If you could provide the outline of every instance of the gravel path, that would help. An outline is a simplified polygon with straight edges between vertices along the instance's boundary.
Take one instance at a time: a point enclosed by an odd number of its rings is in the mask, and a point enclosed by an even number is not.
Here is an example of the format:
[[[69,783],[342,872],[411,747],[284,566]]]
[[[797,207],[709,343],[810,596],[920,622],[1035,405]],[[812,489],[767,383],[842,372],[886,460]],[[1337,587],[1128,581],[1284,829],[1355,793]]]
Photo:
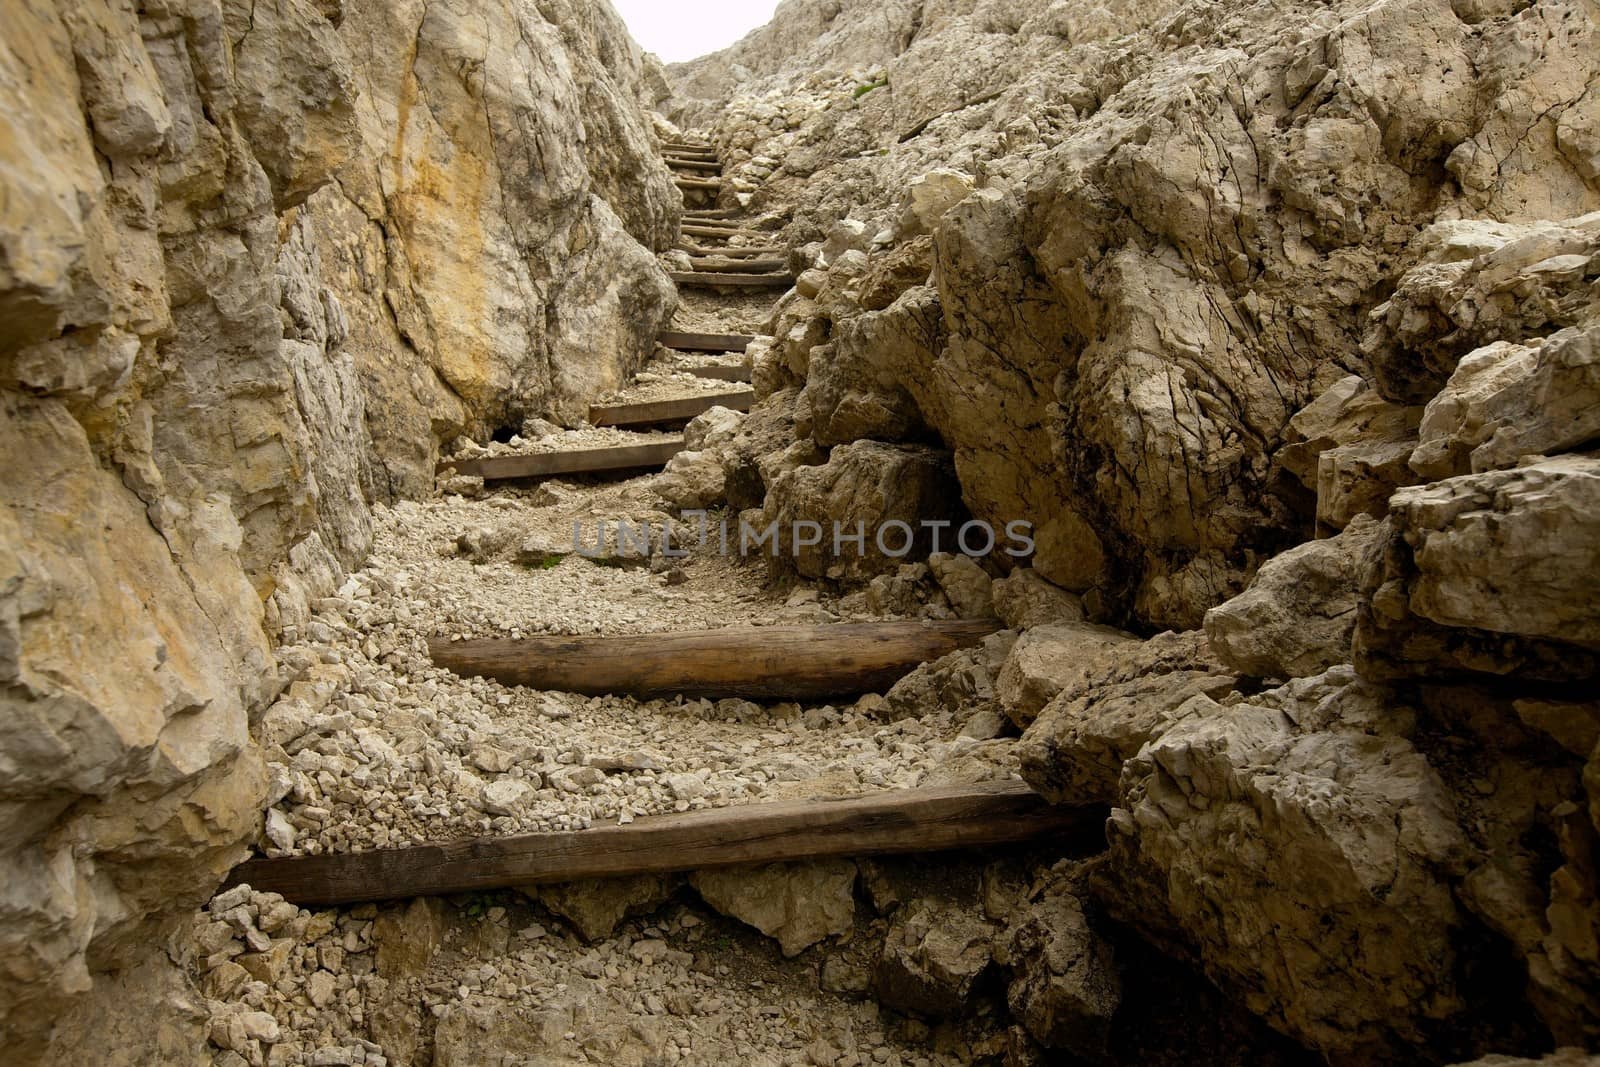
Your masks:
[[[575,523],[592,542],[598,521],[661,524],[671,521],[649,478],[499,488],[475,500],[448,492],[431,501],[376,508],[374,549],[367,565],[303,619],[288,621],[281,659],[299,678],[261,721],[271,783],[263,851],[270,856],[345,852],[488,835],[581,829],[651,815],[779,799],[845,795],[1015,774],[1010,742],[965,735],[962,706],[931,698],[895,716],[883,693],[841,705],[757,704],[741,700],[641,700],[534,691],[458,677],[431,664],[428,639],[545,634],[635,634],[721,627],[845,621],[866,617],[860,598],[843,605],[815,589],[772,581],[764,563],[694,550],[688,558],[587,559],[572,553]],[[782,960],[773,942],[689,899],[622,925],[593,945],[521,894],[311,913],[244,887],[219,895],[199,918],[192,955],[206,1004],[216,1067],[266,1064],[387,1066],[392,1062],[502,1062],[626,1065],[747,1063],[754,1067],[953,1067],[999,1051],[1003,1038],[980,1027],[971,1040],[946,1033],[933,1053],[926,1026],[886,1022],[858,994],[865,974],[840,955]],[[537,453],[647,442],[668,436],[588,427],[567,431],[534,420],[510,443],[457,442],[460,457]],[[771,311],[770,295],[728,298],[686,291],[675,329],[725,333],[757,333]],[[608,401],[651,400],[740,388],[682,373],[684,366],[740,360],[662,351],[643,375]],[[580,902],[629,890],[573,888]],[[470,478],[448,486],[478,493]]]
[[[451,499],[379,510],[373,560],[334,596],[324,600],[284,657],[306,673],[265,716],[262,727],[274,781],[270,855],[358,850],[486,834],[586,828],[601,821],[793,796],[836,795],[922,785],[941,763],[976,744],[958,735],[962,724],[944,713],[890,723],[880,694],[843,706],[760,705],[740,700],[641,700],[538,692],[455,675],[431,665],[427,638],[511,636],[551,633],[644,633],[726,626],[829,621],[843,617],[811,589],[781,592],[765,585],[763,564],[697,553],[664,573],[607,565],[572,555],[552,565],[517,562],[518,554],[570,542],[574,519],[591,532],[598,517],[666,521],[647,506],[646,479],[597,488],[525,491],[481,501]]]

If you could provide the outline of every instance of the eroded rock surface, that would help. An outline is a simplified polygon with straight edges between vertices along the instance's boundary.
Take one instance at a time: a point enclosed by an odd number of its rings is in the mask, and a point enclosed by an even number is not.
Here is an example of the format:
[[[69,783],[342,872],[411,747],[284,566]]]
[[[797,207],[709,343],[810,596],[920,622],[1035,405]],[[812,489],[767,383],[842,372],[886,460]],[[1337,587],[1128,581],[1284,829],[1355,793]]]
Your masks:
[[[1285,679],[1311,676],[1351,660],[1351,644],[1362,599],[1362,573],[1372,549],[1384,539],[1388,530],[1364,514],[1336,537],[1308,542],[1273,559],[1260,570],[1247,592],[1206,614],[1205,631],[1210,647],[1222,661],[1245,676]]]
[[[823,861],[814,863],[778,864],[760,868],[697,872],[690,882],[710,907],[750,925],[779,941],[785,955],[792,956],[829,937],[848,932],[854,916],[853,892],[857,874],[855,863],[847,861]]]
[[[369,502],[430,494],[439,443],[464,429],[486,432],[525,414],[571,414],[643,359],[674,298],[652,252],[674,236],[679,200],[648,131],[642,57],[607,5],[503,2],[475,5],[277,0],[247,5],[198,0],[153,4],[76,0],[8,6],[0,36],[0,408],[6,475],[0,487],[0,672],[6,683],[0,742],[6,968],[0,1001],[8,1057],[26,1064],[45,1054],[50,1026],[72,996],[104,992],[137,1018],[139,990],[164,999],[160,981],[94,987],[94,971],[149,965],[141,947],[198,904],[259,833],[267,783],[249,726],[304,666],[276,664],[269,637],[295,631],[370,549]],[[81,1006],[114,1030],[110,1003]]]
[[[1392,532],[1379,569],[1370,577],[1370,607],[1363,612],[1355,641],[1363,671],[1375,676],[1483,674],[1566,681],[1594,678],[1600,627],[1594,593],[1600,546],[1599,461],[1587,455],[1541,459],[1518,469],[1463,476],[1404,491],[1394,498]]]
[[[1574,0],[1481,10],[1434,0],[1398,0],[1313,13],[1268,1],[1177,13],[1166,7],[952,4],[925,11],[910,5],[797,4],[733,50],[676,70],[679,114],[713,126],[740,196],[757,205],[798,204],[785,236],[818,269],[819,288],[777,323],[790,367],[818,415],[808,429],[825,448],[855,437],[895,440],[922,422],[953,449],[965,505],[979,519],[1035,523],[1039,575],[1151,627],[1194,628],[1207,610],[1243,589],[1261,559],[1297,541],[1311,516],[1338,530],[1360,513],[1380,519],[1390,493],[1424,479],[1408,465],[1420,411],[1465,354],[1486,343],[1575,326],[1592,300],[1591,221],[1600,193],[1587,171],[1596,35],[1593,13]],[[1341,453],[1296,438],[1290,420],[1336,384],[1367,371],[1396,417],[1369,434],[1333,428]],[[886,290],[858,279],[897,276],[899,259],[928,233],[934,246],[932,277]],[[842,280],[831,241],[842,218],[875,240]],[[1325,485],[1313,510],[1293,481]],[[1401,81],[1427,90],[1398,95]]]

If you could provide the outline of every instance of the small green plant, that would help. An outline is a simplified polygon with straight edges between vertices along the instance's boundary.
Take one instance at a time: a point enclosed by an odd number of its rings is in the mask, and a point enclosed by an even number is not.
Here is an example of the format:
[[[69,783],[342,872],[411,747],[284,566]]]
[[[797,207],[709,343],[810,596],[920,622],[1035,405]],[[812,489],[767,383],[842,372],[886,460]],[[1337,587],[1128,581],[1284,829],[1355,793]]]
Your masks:
[[[887,76],[884,75],[871,82],[860,85],[853,91],[853,100],[859,100],[875,90],[887,87],[889,83]]]

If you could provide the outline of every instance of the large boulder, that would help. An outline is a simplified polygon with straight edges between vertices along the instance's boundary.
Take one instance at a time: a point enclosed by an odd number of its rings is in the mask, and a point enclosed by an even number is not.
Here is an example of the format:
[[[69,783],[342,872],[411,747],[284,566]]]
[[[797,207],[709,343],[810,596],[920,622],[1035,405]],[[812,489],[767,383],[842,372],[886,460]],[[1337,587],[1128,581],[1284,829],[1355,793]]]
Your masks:
[[[1362,573],[1368,554],[1388,534],[1385,526],[1362,514],[1336,537],[1310,542],[1282,554],[1263,566],[1246,592],[1207,613],[1204,628],[1211,648],[1223,663],[1247,676],[1284,679],[1316,675],[1333,666],[1350,662],[1352,640],[1362,596]]]
[[[1600,271],[1593,263],[1600,240],[1600,212],[1562,223],[1542,222],[1513,227],[1494,223],[1443,223],[1419,236],[1420,262],[1402,278],[1393,296],[1375,311],[1363,345],[1384,396],[1404,403],[1425,403],[1441,391],[1464,356],[1491,343],[1543,336],[1576,325],[1595,313],[1592,282]]]
[[[1357,662],[1366,676],[1380,678],[1485,674],[1554,680],[1590,679],[1600,672],[1600,604],[1594,596],[1594,575],[1600,572],[1600,459],[1571,455],[1537,460],[1519,468],[1468,475],[1405,490],[1394,497],[1390,536],[1379,568],[1373,573],[1355,639]]]
[[[888,308],[906,292],[914,288],[927,285],[934,266],[934,244],[931,236],[923,236],[897,246],[871,258],[868,271],[861,281],[859,295],[862,308],[870,312]]]
[[[993,600],[993,580],[977,561],[968,556],[940,552],[929,556],[928,565],[951,608],[960,619],[988,619],[994,617]]]
[[[1350,375],[1332,385],[1290,419],[1283,432],[1284,443],[1273,458],[1283,469],[1313,493],[1318,490],[1320,462],[1323,454],[1338,448],[1365,445],[1373,446],[1415,439],[1422,412],[1420,408],[1398,405],[1383,398],[1372,384],[1358,375]]]
[[[900,236],[909,239],[933,233],[948,212],[973,192],[976,184],[969,175],[947,168],[939,168],[922,175],[910,182],[902,196],[897,221]]]
[[[1179,719],[1192,699],[1203,696],[1220,702],[1237,688],[1241,679],[1217,660],[1199,631],[1182,634],[1166,633],[1132,648],[1116,644],[1088,664],[1046,705],[1017,746],[1023,777],[1040,793],[1060,805],[1113,802],[1124,764]]]
[[[323,250],[321,281],[344,302],[382,472],[371,479],[379,495],[410,492],[433,465],[428,445],[437,434],[464,430],[479,440],[530,415],[549,414],[575,425],[599,396],[622,385],[653,351],[655,336],[675,310],[676,292],[653,253],[672,245],[682,204],[637,101],[644,97],[645,61],[611,8],[560,0],[537,8],[500,0],[469,10],[423,4],[343,3],[338,35],[357,56],[410,55],[404,65],[354,64],[356,148],[333,184],[307,201],[308,225]],[[481,74],[464,82],[457,72],[469,54]]]
[[[724,492],[730,506],[739,510],[759,508],[765,500],[771,483],[783,472],[799,466],[821,464],[827,457],[813,442],[798,440],[794,413],[796,391],[791,388],[763,397],[745,418],[734,438],[719,450],[724,470]]]
[[[907,441],[929,436],[913,397],[900,384],[900,369],[916,363],[923,341],[914,306],[896,306],[886,310],[858,315],[836,324],[831,345],[814,348],[808,365],[807,390],[811,406],[813,439],[824,448],[860,439]]]
[[[1114,915],[1176,951],[1192,953],[1222,988],[1245,998],[1253,1011],[1336,1062],[1396,1062],[1399,1049],[1429,1046],[1435,1023],[1467,1009],[1458,978],[1457,938],[1464,920],[1447,878],[1465,871],[1469,845],[1456,821],[1453,793],[1406,735],[1411,722],[1392,693],[1359,681],[1347,667],[1227,707],[1198,695],[1159,739],[1150,742],[1126,766],[1110,828],[1113,873],[1102,897]]]
[[[1524,343],[1496,342],[1462,358],[1444,389],[1430,402],[1420,428],[1420,441],[1409,462],[1412,468],[1430,480],[1514,466],[1523,456],[1561,452],[1582,446],[1600,436],[1600,324],[1564,330],[1549,337]]]
[[[924,522],[957,523],[960,512],[959,489],[947,454],[923,446],[898,446],[872,441],[860,441],[834,448],[823,466],[799,466],[780,475],[771,485],[762,522],[776,525],[776,554],[802,576],[813,578],[847,576],[858,580],[895,569],[903,563],[927,558],[932,548],[932,532]],[[864,532],[864,547],[846,541],[835,552],[834,536],[836,527],[844,537]]]
[[[1084,607],[1080,598],[1049,582],[1030,567],[1016,569],[1010,576],[992,583],[993,612],[1012,629],[1021,631],[1051,623],[1081,621],[1084,616]]]
[[[726,499],[730,450],[739,437],[745,421],[745,415],[731,409],[718,406],[710,409],[689,422],[684,431],[685,450],[672,458],[663,473],[652,482],[653,490],[674,506],[684,510],[704,509]]]
[[[999,675],[996,692],[1007,715],[1019,726],[1026,728],[1046,705],[1066,687],[1080,678],[1088,665],[1104,662],[1121,651],[1127,651],[1141,644],[1135,636],[1111,628],[1083,622],[1057,622],[1038,627],[1023,634],[1013,647]]]

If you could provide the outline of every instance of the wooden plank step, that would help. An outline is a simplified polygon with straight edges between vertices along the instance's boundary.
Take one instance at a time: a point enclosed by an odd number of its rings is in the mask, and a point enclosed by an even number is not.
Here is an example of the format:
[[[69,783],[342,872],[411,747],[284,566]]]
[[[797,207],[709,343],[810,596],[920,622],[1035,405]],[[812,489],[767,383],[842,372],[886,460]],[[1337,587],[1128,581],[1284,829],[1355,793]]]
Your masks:
[[[707,228],[725,230],[739,230],[750,226],[749,220],[730,218],[726,219],[704,218],[695,218],[685,217],[681,222]]]
[[[723,168],[720,162],[709,160],[693,160],[668,157],[665,161],[670,168],[679,168],[687,170],[704,171],[712,171],[720,174]]]
[[[589,410],[589,422],[596,427],[619,427],[688,421],[719,405],[739,411],[748,411],[755,398],[752,390],[741,390],[736,392],[702,395],[668,400],[608,405],[593,405]]]
[[[755,231],[685,223],[680,228],[681,235],[703,238],[727,239],[733,237],[770,238],[770,234]]]
[[[624,826],[607,824],[583,831],[477,839],[360,853],[252,860],[234,869],[227,885],[249,884],[259,892],[274,892],[299,907],[315,908],[485,891],[513,887],[841,857],[944,852],[1046,840],[1085,854],[1104,847],[1105,806],[1054,807],[1020,781],[890,791],[851,798],[781,801],[642,818]]]
[[[454,469],[458,474],[481,477],[486,481],[520,480],[580,474],[659,469],[686,447],[681,436],[664,441],[579,451],[447,461],[440,464],[441,469]]]
[[[1002,627],[1000,621],[896,622],[789,627],[753,627],[631,636],[573,637],[561,636],[461,641],[435,640],[428,644],[435,664],[464,676],[479,676],[540,690],[649,698],[681,694],[694,697],[805,701],[886,690],[921,664],[978,644]],[[732,531],[731,550],[739,550],[739,532]]]
[[[663,151],[668,152],[681,151],[715,153],[715,146],[705,143],[663,141],[662,146]]]
[[[751,246],[711,248],[684,243],[677,246],[680,250],[688,252],[692,256],[699,256],[733,258],[740,258],[779,255],[787,253],[787,249],[781,246]]]
[[[752,370],[748,366],[736,365],[705,365],[688,368],[688,372],[703,379],[729,382],[748,383],[752,382]]]
[[[731,219],[737,217],[740,213],[739,209],[728,208],[724,209],[689,209],[683,212],[683,220],[688,221],[714,221]]]
[[[675,284],[696,288],[718,288],[729,287],[789,289],[796,283],[794,277],[788,274],[748,274],[701,272],[690,273],[672,272],[668,274]]]
[[[677,177],[674,182],[681,189],[691,191],[707,191],[720,192],[723,188],[723,183],[719,181],[709,181]]]
[[[753,338],[749,335],[732,335],[673,332],[658,333],[657,343],[665,347],[681,351],[724,353],[745,352]]]
[[[721,257],[714,252],[702,257],[691,257],[692,266],[698,271],[745,273],[763,273],[780,272],[787,269],[787,261],[781,258],[763,259],[735,257]]]

